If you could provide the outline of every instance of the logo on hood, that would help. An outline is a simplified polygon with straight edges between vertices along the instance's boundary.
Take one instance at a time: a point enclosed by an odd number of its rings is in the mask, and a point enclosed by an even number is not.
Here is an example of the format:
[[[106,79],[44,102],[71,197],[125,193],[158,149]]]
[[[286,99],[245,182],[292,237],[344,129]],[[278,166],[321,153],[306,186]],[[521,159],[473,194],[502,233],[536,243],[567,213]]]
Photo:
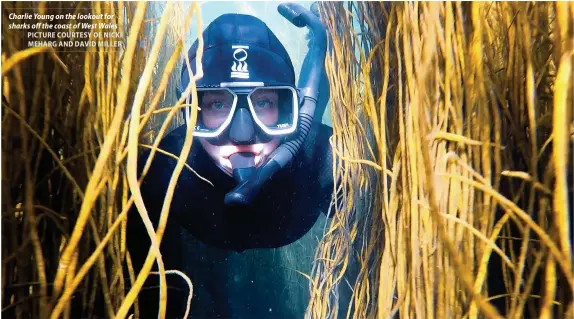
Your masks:
[[[235,49],[233,53],[233,60],[234,58],[233,64],[231,67],[231,78],[236,78],[247,79],[249,78],[248,65],[246,61],[248,56],[247,50],[249,49],[249,46],[241,45],[233,45],[231,49]]]

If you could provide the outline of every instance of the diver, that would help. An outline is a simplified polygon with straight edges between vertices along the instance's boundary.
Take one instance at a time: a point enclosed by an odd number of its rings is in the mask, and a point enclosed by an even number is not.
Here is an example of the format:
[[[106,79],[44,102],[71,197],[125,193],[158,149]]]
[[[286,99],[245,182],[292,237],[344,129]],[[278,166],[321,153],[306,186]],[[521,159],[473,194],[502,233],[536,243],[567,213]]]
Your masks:
[[[176,269],[191,273],[199,282],[208,277],[196,274],[185,258],[198,253],[187,243],[190,236],[207,246],[224,251],[242,252],[249,249],[282,247],[298,240],[312,228],[321,214],[327,214],[331,202],[333,189],[332,158],[329,140],[333,130],[320,122],[330,95],[324,68],[327,41],[325,28],[316,15],[296,4],[283,4],[278,7],[280,13],[298,27],[308,27],[313,34],[297,85],[293,65],[287,51],[267,25],[253,16],[238,14],[225,14],[215,19],[203,32],[204,48],[202,61],[203,77],[197,81],[198,114],[193,133],[194,142],[187,162],[198,174],[211,182],[213,187],[186,168],[182,171],[175,190],[161,250],[166,269]],[[156,227],[168,184],[176,163],[176,159],[157,153],[141,186],[142,195],[150,216]],[[209,297],[201,296],[201,289],[195,280],[191,318],[230,318],[234,316],[226,305],[228,297],[222,287],[205,288]],[[137,274],[150,247],[148,235],[134,207],[128,218],[128,247]],[[168,276],[168,317],[181,318],[185,307],[188,288],[182,280]],[[138,298],[142,318],[157,316],[158,279],[151,274]],[[186,124],[175,129],[162,140],[160,148],[173,154],[180,154],[190,116],[190,109],[183,110]],[[181,73],[181,85],[177,93],[182,94],[189,82],[188,65],[184,63]],[[195,74],[197,39],[188,52],[190,70]],[[140,174],[149,153],[144,153],[137,166]],[[209,285],[218,286],[217,276],[211,274]],[[211,301],[211,310],[199,309],[207,306],[201,299]],[[255,312],[250,317],[262,317]]]

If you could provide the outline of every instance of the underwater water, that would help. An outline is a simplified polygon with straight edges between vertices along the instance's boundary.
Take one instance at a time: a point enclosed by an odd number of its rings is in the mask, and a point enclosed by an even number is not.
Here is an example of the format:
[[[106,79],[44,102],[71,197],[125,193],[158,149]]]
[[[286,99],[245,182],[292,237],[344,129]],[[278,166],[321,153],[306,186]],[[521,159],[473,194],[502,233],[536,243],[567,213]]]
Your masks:
[[[198,319],[211,317],[213,313],[230,313],[232,318],[303,318],[309,299],[309,286],[308,281],[301,273],[310,274],[314,252],[318,240],[322,233],[326,218],[321,216],[312,230],[299,240],[291,244],[280,248],[266,249],[250,249],[240,253],[206,246],[190,235],[184,236],[185,250],[197,252],[185,256],[186,269],[194,285],[194,294],[191,306],[192,318],[194,313]],[[227,300],[226,304],[220,301]]]

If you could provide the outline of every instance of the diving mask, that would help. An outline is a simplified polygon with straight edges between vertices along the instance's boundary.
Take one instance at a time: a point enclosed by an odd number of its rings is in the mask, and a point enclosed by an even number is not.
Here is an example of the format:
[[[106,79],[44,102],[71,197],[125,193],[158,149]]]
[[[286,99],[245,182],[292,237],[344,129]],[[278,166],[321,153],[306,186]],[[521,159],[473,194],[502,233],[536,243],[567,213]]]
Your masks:
[[[218,86],[197,87],[198,107],[198,114],[193,134],[194,136],[207,138],[218,137],[230,126],[236,113],[242,111],[248,111],[254,123],[266,134],[270,136],[286,135],[296,131],[299,114],[299,97],[297,89],[288,85],[266,85],[261,82],[231,82],[222,83]],[[190,120],[190,110],[188,106],[185,110],[185,119],[188,124]],[[186,103],[191,105],[191,96],[187,96]]]

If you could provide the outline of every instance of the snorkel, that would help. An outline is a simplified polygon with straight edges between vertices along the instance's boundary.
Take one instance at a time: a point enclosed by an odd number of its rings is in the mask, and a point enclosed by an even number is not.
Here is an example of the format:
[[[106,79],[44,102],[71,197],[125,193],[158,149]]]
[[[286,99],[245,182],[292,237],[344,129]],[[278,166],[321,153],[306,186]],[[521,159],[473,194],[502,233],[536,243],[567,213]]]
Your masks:
[[[279,146],[276,150],[272,152],[265,163],[258,169],[254,167],[252,159],[241,156],[237,156],[231,159],[234,163],[233,175],[238,184],[234,189],[225,196],[225,204],[232,205],[243,205],[250,204],[265,184],[273,177],[275,173],[289,164],[300,150],[312,129],[319,92],[319,88],[323,72],[327,46],[326,28],[315,14],[297,3],[285,3],[278,6],[278,12],[285,18],[299,28],[308,27],[313,34],[313,45],[308,51],[306,59],[314,64],[309,69],[303,68],[300,78],[304,80],[300,85],[299,89],[302,96],[302,105],[299,111],[299,117],[297,135]]]

